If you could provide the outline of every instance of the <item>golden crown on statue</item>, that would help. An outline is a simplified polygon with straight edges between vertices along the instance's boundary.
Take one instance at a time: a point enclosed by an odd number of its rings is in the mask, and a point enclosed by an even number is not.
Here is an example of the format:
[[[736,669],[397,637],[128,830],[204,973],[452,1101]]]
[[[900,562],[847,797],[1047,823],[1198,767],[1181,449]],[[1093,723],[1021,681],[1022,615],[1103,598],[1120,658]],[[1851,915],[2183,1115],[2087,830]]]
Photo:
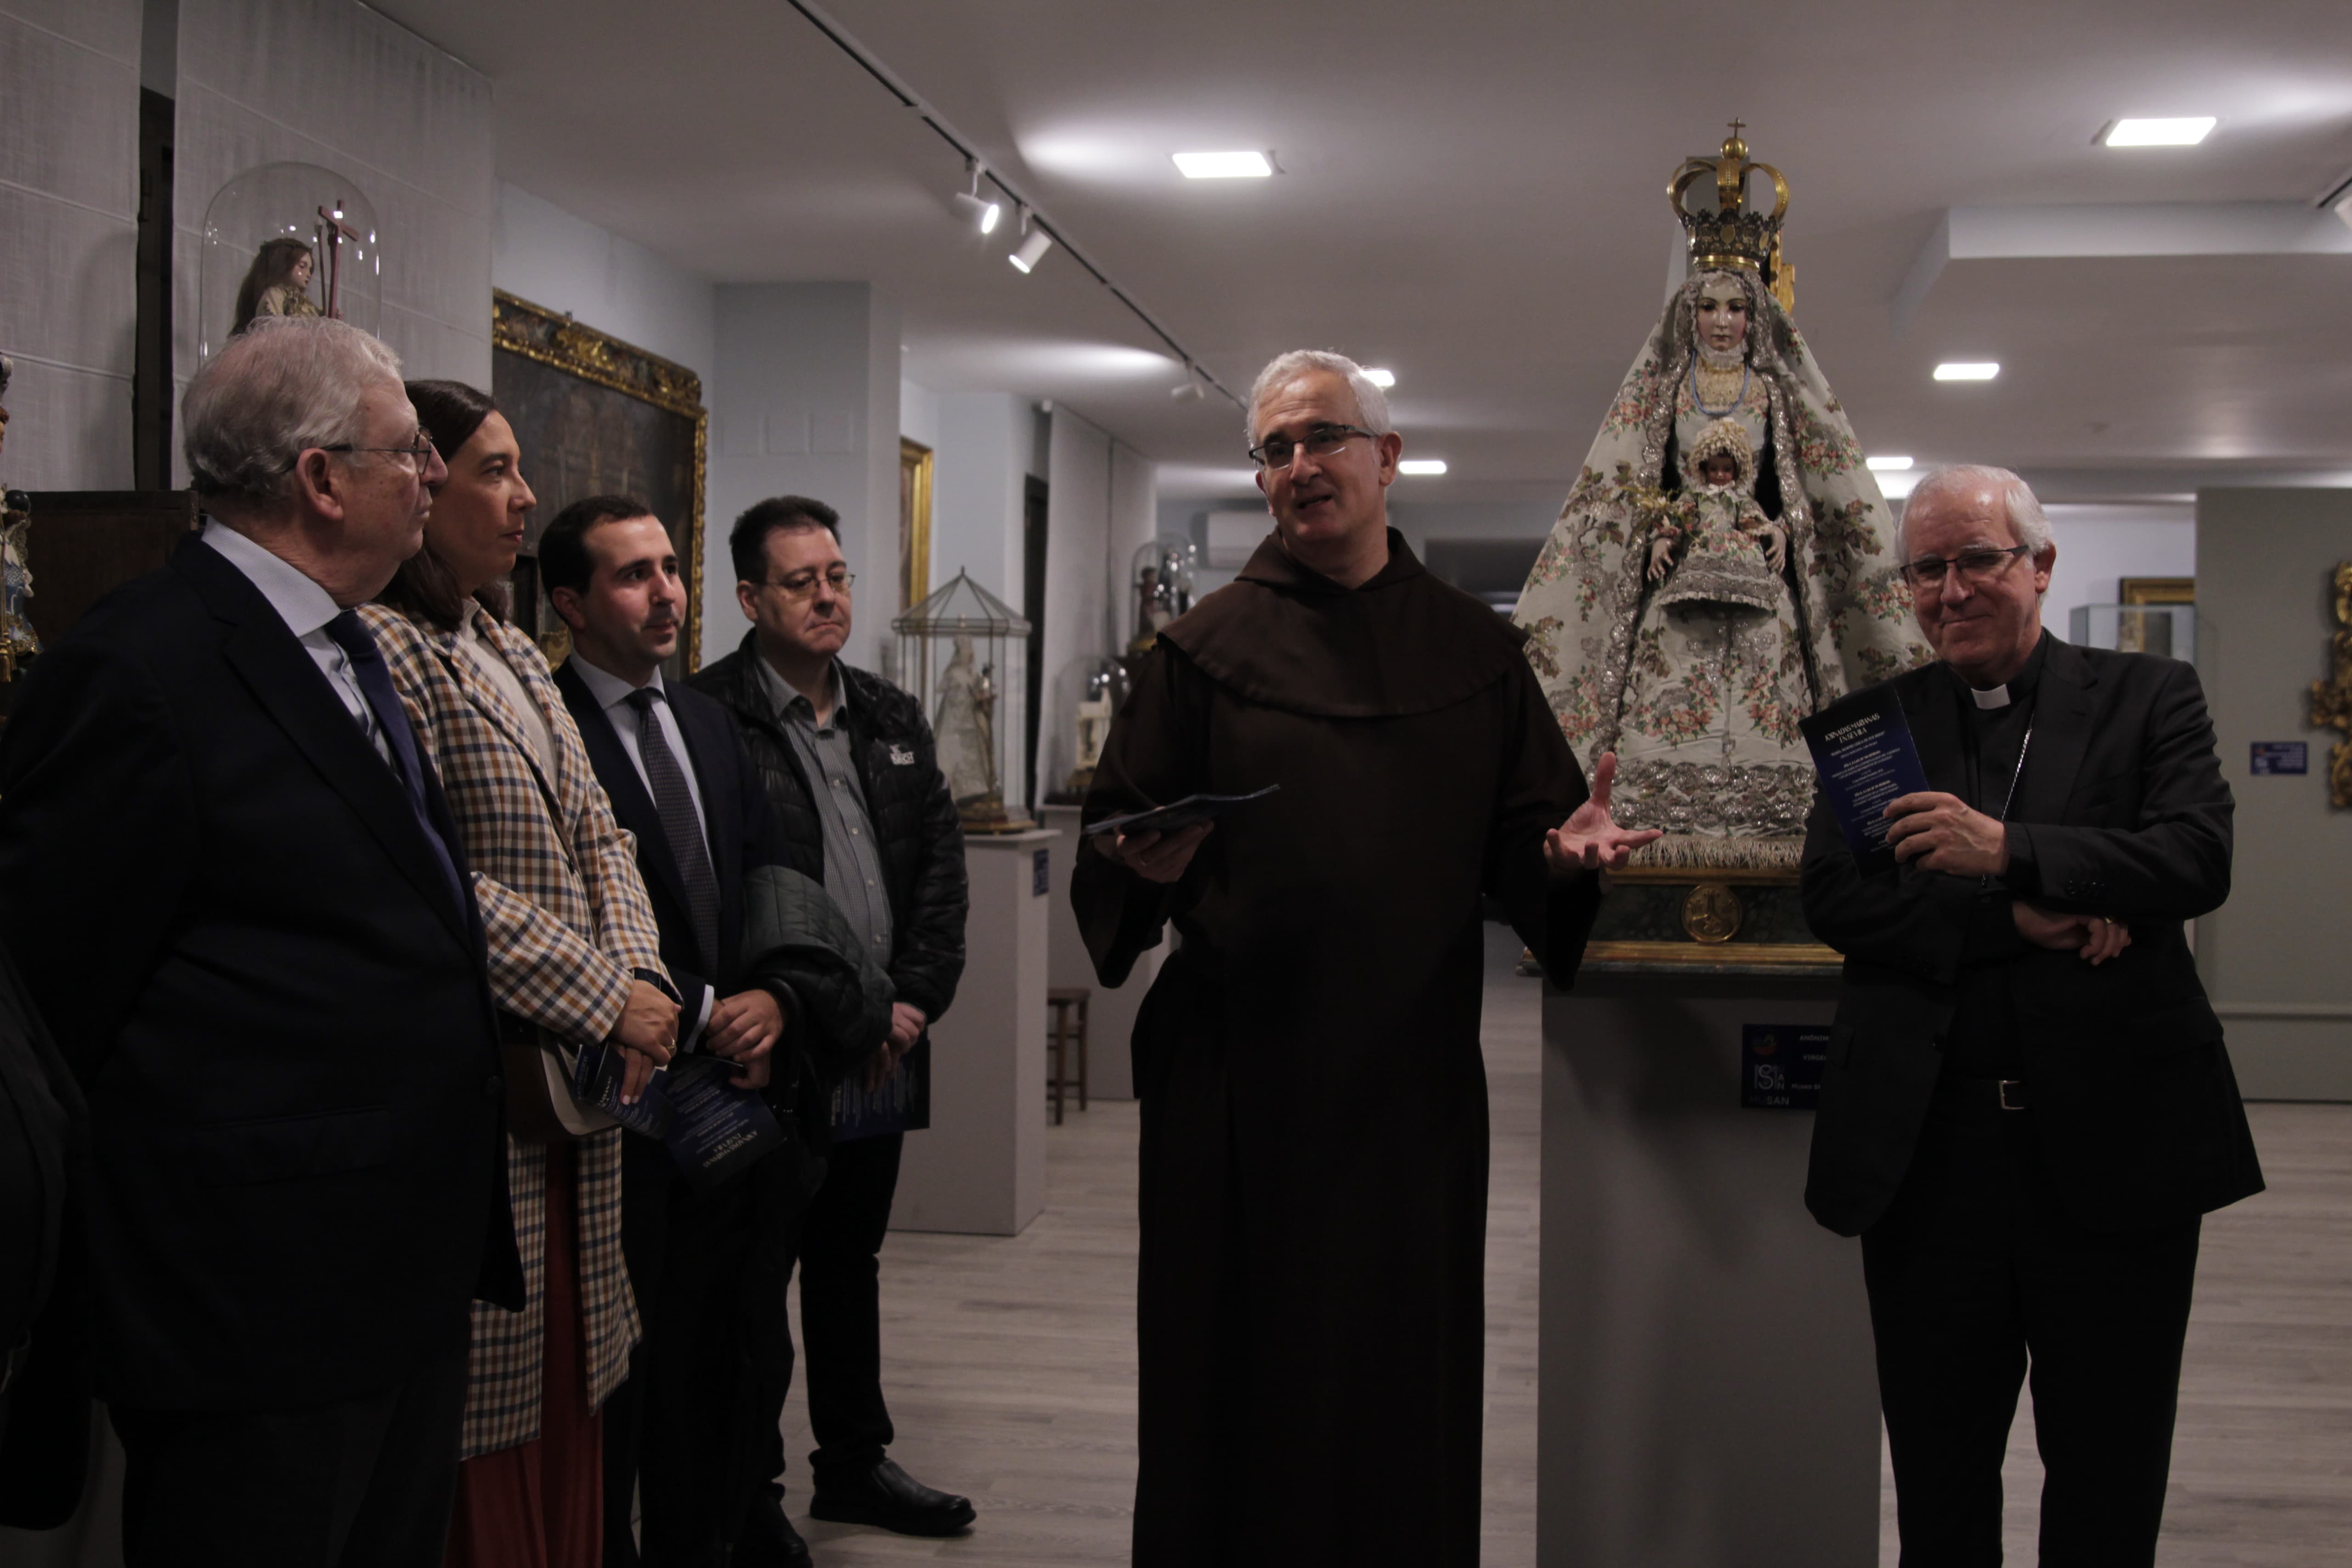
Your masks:
[[[1745,122],[1735,120],[1717,158],[1689,158],[1675,171],[1667,186],[1671,205],[1685,233],[1692,272],[1732,267],[1756,272],[1786,309],[1793,310],[1793,268],[1787,263],[1781,251],[1781,229],[1789,204],[1789,185],[1778,169],[1748,159],[1748,147],[1740,135]],[[1769,214],[1747,207],[1748,184],[1752,173],[1768,176],[1777,198]],[[1687,198],[1707,175],[1713,175],[1714,205],[1694,206]]]

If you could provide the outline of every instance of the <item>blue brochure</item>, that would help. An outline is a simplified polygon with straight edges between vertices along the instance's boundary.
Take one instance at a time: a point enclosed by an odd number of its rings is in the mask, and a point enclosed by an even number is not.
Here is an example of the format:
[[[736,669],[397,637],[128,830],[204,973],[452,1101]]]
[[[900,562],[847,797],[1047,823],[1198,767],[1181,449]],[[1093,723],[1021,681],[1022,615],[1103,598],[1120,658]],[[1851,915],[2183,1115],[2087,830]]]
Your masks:
[[[672,1111],[663,1092],[665,1074],[656,1071],[635,1103],[624,1105],[620,1097],[625,1064],[622,1052],[601,1044],[580,1047],[572,1068],[572,1094],[581,1104],[604,1112],[627,1130],[658,1139],[666,1134]]]
[[[930,1039],[926,1032],[900,1060],[897,1071],[877,1090],[866,1089],[861,1068],[833,1089],[830,1117],[833,1141],[837,1143],[929,1128],[930,1121]]]
[[[661,1092],[671,1111],[664,1143],[698,1193],[715,1189],[783,1143],[782,1131],[760,1092],[733,1085],[733,1065],[725,1059],[698,1053],[675,1059],[665,1075]]]
[[[1848,697],[1801,722],[1825,794],[1837,816],[1852,853],[1864,873],[1892,870],[1896,862],[1887,837],[1886,805],[1899,796],[1930,788],[1900,703],[1890,685],[1882,684]]]

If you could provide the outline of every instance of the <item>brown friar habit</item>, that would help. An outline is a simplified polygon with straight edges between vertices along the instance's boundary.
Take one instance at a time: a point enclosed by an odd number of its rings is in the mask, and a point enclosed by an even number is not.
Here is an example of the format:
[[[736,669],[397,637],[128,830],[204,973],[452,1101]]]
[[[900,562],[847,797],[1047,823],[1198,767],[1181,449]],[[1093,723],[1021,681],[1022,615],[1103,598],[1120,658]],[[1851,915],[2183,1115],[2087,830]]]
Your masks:
[[[1089,822],[1190,795],[1281,789],[1222,816],[1178,885],[1150,884],[1092,849],[1079,856],[1072,892],[1100,980],[1115,986],[1172,918],[1182,941],[1149,994],[1134,1034],[1136,1081],[1142,1102],[1139,1464],[1133,1562],[1142,1568],[1252,1563],[1297,1568],[1475,1564],[1480,1534],[1484,1244],[1490,1144],[1481,1047],[1482,893],[1494,895],[1557,980],[1571,976],[1598,899],[1592,878],[1547,879],[1541,840],[1586,797],[1586,785],[1508,622],[1428,574],[1392,531],[1387,567],[1353,592],[1299,566],[1270,538],[1239,577],[1164,630],[1111,731],[1085,811]]]

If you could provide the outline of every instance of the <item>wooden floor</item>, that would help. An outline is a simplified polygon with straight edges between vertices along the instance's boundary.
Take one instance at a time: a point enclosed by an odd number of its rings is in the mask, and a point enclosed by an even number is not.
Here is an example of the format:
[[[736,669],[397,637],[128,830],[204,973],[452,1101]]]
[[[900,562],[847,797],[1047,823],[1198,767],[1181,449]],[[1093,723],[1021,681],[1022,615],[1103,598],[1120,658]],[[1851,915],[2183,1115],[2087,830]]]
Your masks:
[[[1049,1132],[1047,1208],[1023,1235],[1006,1239],[894,1233],[883,1256],[885,1381],[899,1437],[892,1454],[922,1481],[972,1496],[982,1517],[968,1537],[936,1542],[805,1520],[806,1409],[797,1387],[785,1418],[791,1504],[820,1565],[919,1562],[999,1566],[1126,1563],[1135,1457],[1133,1310],[1136,1106],[1099,1101]],[[2163,1568],[2309,1568],[2352,1563],[2352,1106],[2255,1106],[2252,1111],[2272,1191],[2209,1220],[2183,1386]],[[1532,1568],[1534,1550],[1539,1021],[1536,984],[1509,973],[1517,944],[1492,944],[1485,1036],[1493,1103],[1494,1150],[1489,1227],[1485,1556],[1486,1568]],[[2009,1473],[2010,1561],[2030,1564],[2039,1479],[2028,1417],[2020,1418]],[[1891,1489],[1885,1495],[1883,1563],[1895,1563]]]

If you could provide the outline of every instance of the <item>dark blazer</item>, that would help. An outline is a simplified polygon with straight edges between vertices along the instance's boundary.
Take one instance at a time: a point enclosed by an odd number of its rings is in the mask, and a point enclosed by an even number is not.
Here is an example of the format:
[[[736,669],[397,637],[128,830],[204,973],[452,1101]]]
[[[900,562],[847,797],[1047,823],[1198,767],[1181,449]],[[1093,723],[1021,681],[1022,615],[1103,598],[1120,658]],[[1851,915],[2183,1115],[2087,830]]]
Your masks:
[[[478,914],[453,893],[399,783],[266,598],[218,552],[191,539],[164,568],[109,595],[35,665],[0,735],[0,931],[89,1104],[92,1181],[84,1204],[99,1394],[131,1407],[260,1409],[324,1403],[389,1387],[448,1340],[476,1292],[520,1304],[520,1278],[503,1190],[503,1095]],[[462,840],[446,835],[464,882]]]
[[[2059,1197],[2077,1224],[2103,1231],[2134,1230],[2210,1211],[2262,1189],[2263,1182],[2220,1026],[2199,980],[2182,922],[2218,907],[2230,892],[2232,805],[2195,669],[2173,659],[2074,647],[2053,638],[2042,672],[2030,748],[2011,814],[2039,880],[2031,902],[2127,921],[2134,945],[2099,967],[2016,937],[2005,900],[1980,899],[1977,879],[1911,869],[1862,876],[1823,798],[1813,808],[1801,870],[1804,910],[1816,935],[1846,956],[1811,1147],[1806,1202],[1818,1220],[1841,1235],[1858,1235],[1885,1213],[1904,1177],[1939,1072],[1963,952],[2003,963],[2020,1026],[2032,1127]],[[1965,764],[1958,695],[1946,668],[1934,664],[1894,679],[1932,789],[1961,795]]]
[[[684,880],[664,829],[657,806],[594,696],[568,659],[553,672],[555,683],[573,716],[598,780],[610,798],[617,822],[635,836],[637,862],[659,927],[662,959],[682,997],[681,1034],[699,1016],[707,994],[729,995],[742,989],[741,944],[744,876],[754,868],[779,862],[768,807],[757,773],[726,712],[718,703],[678,682],[664,682],[670,706],[683,735],[702,801],[708,847],[719,895],[718,973],[709,973],[697,952]]]
[[[932,732],[916,699],[877,676],[836,661],[849,696],[845,716],[859,783],[875,831],[893,920],[893,952],[887,970],[899,999],[921,1009],[932,1024],[945,1015],[953,999],[964,963],[964,934],[970,896],[960,815],[939,766]],[[823,881],[822,825],[810,784],[793,745],[774,721],[759,670],[755,632],[747,632],[738,649],[692,677],[694,688],[722,703],[739,727],[770,800],[781,847],[777,861]]]

